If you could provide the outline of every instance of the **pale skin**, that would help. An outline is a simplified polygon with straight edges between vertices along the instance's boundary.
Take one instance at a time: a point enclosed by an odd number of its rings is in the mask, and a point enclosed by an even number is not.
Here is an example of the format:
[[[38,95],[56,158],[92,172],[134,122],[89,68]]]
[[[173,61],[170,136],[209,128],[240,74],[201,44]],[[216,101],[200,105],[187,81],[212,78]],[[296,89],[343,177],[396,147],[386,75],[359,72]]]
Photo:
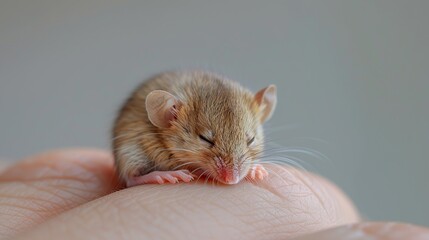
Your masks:
[[[235,185],[206,184],[200,181],[175,184],[146,184],[126,189],[118,182],[114,170],[112,156],[106,151],[90,149],[74,149],[53,151],[29,157],[5,169],[0,175],[0,238],[27,239],[291,239],[296,237],[303,240],[322,239],[429,239],[429,229],[407,224],[382,222],[376,223],[362,222],[356,209],[352,203],[335,185],[320,177],[310,173],[288,168],[264,166],[270,174],[261,181],[251,181],[245,180]]]

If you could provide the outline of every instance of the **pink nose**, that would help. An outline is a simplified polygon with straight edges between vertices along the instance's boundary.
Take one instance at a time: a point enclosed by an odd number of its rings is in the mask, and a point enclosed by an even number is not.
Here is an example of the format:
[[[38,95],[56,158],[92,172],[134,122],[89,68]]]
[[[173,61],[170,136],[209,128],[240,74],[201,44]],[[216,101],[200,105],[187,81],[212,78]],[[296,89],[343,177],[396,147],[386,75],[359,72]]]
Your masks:
[[[225,183],[226,184],[234,184],[238,183],[239,179],[239,175],[237,170],[229,169],[225,168],[221,168],[223,169],[220,169],[220,177],[221,181]]]

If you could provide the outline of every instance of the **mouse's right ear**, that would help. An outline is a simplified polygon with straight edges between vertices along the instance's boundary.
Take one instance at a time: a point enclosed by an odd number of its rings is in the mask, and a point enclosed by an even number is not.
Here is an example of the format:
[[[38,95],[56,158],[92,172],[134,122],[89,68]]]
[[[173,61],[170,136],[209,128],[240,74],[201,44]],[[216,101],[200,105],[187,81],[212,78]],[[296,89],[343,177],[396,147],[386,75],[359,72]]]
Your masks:
[[[168,92],[161,90],[154,90],[147,95],[145,103],[149,119],[154,126],[161,128],[166,128],[171,126],[171,122],[177,118],[177,113],[181,104],[179,100],[175,96]]]

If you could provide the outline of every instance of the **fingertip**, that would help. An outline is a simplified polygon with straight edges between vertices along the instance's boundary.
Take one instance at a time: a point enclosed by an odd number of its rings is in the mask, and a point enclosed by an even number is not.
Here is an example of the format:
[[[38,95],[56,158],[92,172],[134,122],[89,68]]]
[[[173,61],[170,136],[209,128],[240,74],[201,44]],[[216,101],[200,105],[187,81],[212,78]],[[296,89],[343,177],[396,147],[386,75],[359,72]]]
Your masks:
[[[263,188],[284,199],[286,199],[291,203],[300,206],[304,200],[308,208],[314,212],[318,212],[324,219],[321,225],[332,226],[353,223],[360,221],[360,217],[357,209],[351,200],[333,183],[324,178],[313,173],[285,166],[273,165],[264,166],[269,173],[269,176],[263,180],[258,182],[258,186]]]
[[[0,235],[7,236],[44,221],[50,217],[110,193],[120,188],[121,186],[116,175],[112,156],[108,151],[93,149],[65,149],[46,152],[29,157],[7,168],[0,176],[0,210],[0,214],[14,212],[14,216],[13,220],[0,220]]]
[[[43,152],[26,158],[7,168],[0,176],[0,181],[16,181],[35,180],[49,176],[55,176],[59,177],[74,174],[82,176],[86,174],[94,175],[97,179],[102,181],[111,179],[115,177],[114,170],[113,156],[108,151],[88,148],[81,148],[77,149],[62,149]]]

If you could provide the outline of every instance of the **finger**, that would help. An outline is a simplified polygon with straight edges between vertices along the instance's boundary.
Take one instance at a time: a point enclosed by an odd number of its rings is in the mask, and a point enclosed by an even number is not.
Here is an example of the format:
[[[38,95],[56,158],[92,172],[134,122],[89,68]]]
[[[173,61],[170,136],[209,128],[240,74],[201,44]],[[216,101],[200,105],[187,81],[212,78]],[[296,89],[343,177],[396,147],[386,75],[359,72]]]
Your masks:
[[[0,176],[0,236],[10,236],[18,232],[22,231],[64,211],[105,195],[115,190],[118,185],[115,179],[113,167],[112,158],[110,154],[99,150],[63,150],[44,153],[31,157],[8,168]]]
[[[374,240],[425,240],[429,239],[429,229],[413,225],[401,223],[384,222],[370,222],[368,223],[362,223],[338,227],[319,232],[309,235],[297,238],[294,240],[329,240],[333,239],[346,240],[365,240],[369,239]]]
[[[23,235],[20,239],[45,239],[48,235],[53,238],[72,239],[97,238],[104,239],[139,239],[143,237],[156,239],[286,239],[328,228],[358,221],[359,217],[352,203],[335,187],[325,180],[320,181],[320,177],[293,169],[286,169],[278,167],[269,167],[270,176],[265,180],[257,184],[246,181],[236,185],[188,184],[164,185],[143,185],[116,192],[71,210],[41,225],[37,228]]]

